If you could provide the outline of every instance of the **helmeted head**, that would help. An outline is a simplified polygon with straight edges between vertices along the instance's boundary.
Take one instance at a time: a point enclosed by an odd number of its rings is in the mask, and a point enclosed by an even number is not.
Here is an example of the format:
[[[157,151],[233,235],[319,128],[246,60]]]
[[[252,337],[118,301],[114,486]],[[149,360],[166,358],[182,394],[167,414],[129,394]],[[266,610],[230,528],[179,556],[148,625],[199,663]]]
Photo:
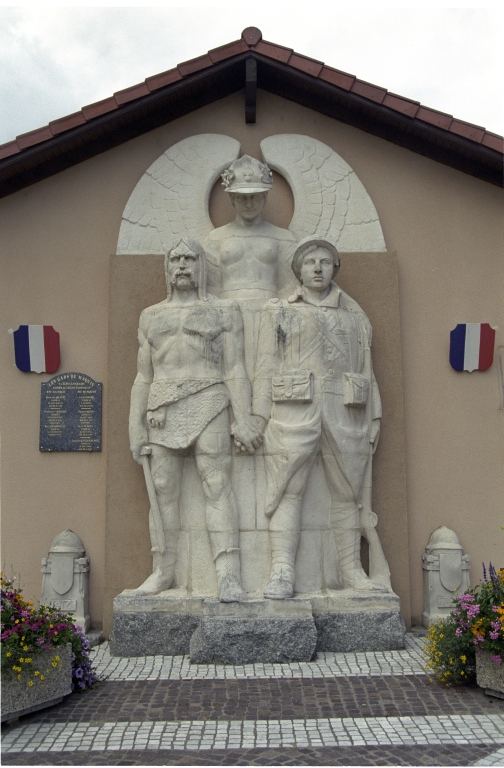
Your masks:
[[[179,283],[179,288],[196,288],[200,299],[206,297],[206,285],[207,281],[206,258],[204,250],[200,243],[190,237],[186,237],[176,240],[165,255],[164,266],[167,289],[167,298],[171,298],[173,287]]]
[[[301,281],[301,269],[304,260],[309,254],[313,253],[319,249],[323,249],[329,253],[333,260],[333,269],[332,280],[336,275],[340,266],[340,256],[338,251],[333,242],[324,238],[314,235],[310,235],[299,242],[292,260],[291,267],[300,283]]]
[[[270,191],[272,187],[272,173],[267,165],[248,155],[244,155],[231,164],[231,166],[221,174],[222,184],[226,192],[233,194],[257,194],[266,193]]]

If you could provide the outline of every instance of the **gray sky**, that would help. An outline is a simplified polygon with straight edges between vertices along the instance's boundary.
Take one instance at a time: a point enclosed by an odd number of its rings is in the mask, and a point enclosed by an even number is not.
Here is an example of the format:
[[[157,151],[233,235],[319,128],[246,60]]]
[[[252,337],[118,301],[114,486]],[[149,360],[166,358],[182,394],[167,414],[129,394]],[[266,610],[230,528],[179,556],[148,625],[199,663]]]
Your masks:
[[[325,3],[249,3],[249,8],[199,2],[178,7],[165,1],[160,7],[116,6],[8,6],[0,4],[0,144],[69,113],[213,48],[238,38],[246,26],[259,26],[265,39],[286,46],[387,89],[498,133],[504,134],[503,61],[504,13],[495,8],[382,8],[368,3],[344,10],[337,2]]]

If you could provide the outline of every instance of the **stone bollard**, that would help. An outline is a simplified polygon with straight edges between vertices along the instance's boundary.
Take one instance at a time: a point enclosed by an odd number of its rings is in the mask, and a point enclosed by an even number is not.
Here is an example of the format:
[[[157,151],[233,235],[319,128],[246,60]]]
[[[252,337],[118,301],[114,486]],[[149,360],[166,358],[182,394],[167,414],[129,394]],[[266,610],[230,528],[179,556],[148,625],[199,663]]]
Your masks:
[[[80,626],[86,633],[89,629],[91,621],[88,609],[88,591],[89,557],[85,555],[85,549],[79,537],[68,528],[55,537],[52,543],[47,558],[42,558],[42,571],[43,575],[42,594],[40,600],[40,605],[49,605],[63,612],[73,614],[74,623]]]
[[[450,613],[453,607],[453,599],[469,588],[470,584],[469,578],[470,556],[463,554],[463,550],[456,533],[445,526],[441,526],[432,533],[426,548],[426,552],[422,555],[424,574],[424,610],[422,616],[422,623],[426,627],[440,619],[446,618]]]

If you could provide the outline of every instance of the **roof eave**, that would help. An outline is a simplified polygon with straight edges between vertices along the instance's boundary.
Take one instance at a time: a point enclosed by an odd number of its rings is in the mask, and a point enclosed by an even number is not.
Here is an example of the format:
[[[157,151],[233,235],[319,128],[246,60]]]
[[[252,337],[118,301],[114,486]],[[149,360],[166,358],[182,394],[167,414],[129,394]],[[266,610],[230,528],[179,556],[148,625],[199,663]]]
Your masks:
[[[10,194],[152,130],[208,104],[245,88],[245,61],[252,56],[257,62],[257,87],[348,124],[453,168],[498,186],[503,186],[503,154],[487,146],[396,110],[332,83],[297,68],[254,51],[249,50],[203,68],[172,83],[124,104],[0,161],[0,198]]]

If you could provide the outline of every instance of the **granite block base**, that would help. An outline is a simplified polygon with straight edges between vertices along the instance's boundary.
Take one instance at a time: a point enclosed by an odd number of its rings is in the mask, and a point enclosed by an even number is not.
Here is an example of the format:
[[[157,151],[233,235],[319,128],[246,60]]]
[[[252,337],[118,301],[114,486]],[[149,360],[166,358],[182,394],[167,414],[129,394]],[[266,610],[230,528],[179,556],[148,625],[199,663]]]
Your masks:
[[[114,620],[110,649],[115,656],[189,655],[191,663],[224,664],[307,661],[313,658],[315,652],[376,651],[401,649],[405,647],[405,625],[400,613],[399,598],[392,593],[357,593],[344,590],[329,592],[323,595],[300,595],[288,600],[248,600],[242,603],[220,603],[216,598],[192,597],[182,590],[170,590],[155,596],[137,596],[134,591],[125,591],[114,600]]]
[[[110,650],[113,655],[125,657],[159,655],[189,655],[189,644],[191,637],[199,625],[203,611],[203,598],[193,598],[176,594],[175,590],[152,596],[137,596],[133,590],[126,590],[114,599],[114,611],[113,628],[110,640]]]
[[[314,656],[317,640],[317,633],[311,610],[310,599],[294,600],[255,600],[243,603],[224,604],[217,601],[205,601],[202,620],[190,641],[190,663],[221,664],[240,664],[309,661]]]
[[[394,593],[379,594],[367,593],[352,593],[341,591],[312,599],[314,619],[317,629],[317,651],[338,652],[355,652],[396,650],[405,649],[405,624],[400,612],[400,600]]]

